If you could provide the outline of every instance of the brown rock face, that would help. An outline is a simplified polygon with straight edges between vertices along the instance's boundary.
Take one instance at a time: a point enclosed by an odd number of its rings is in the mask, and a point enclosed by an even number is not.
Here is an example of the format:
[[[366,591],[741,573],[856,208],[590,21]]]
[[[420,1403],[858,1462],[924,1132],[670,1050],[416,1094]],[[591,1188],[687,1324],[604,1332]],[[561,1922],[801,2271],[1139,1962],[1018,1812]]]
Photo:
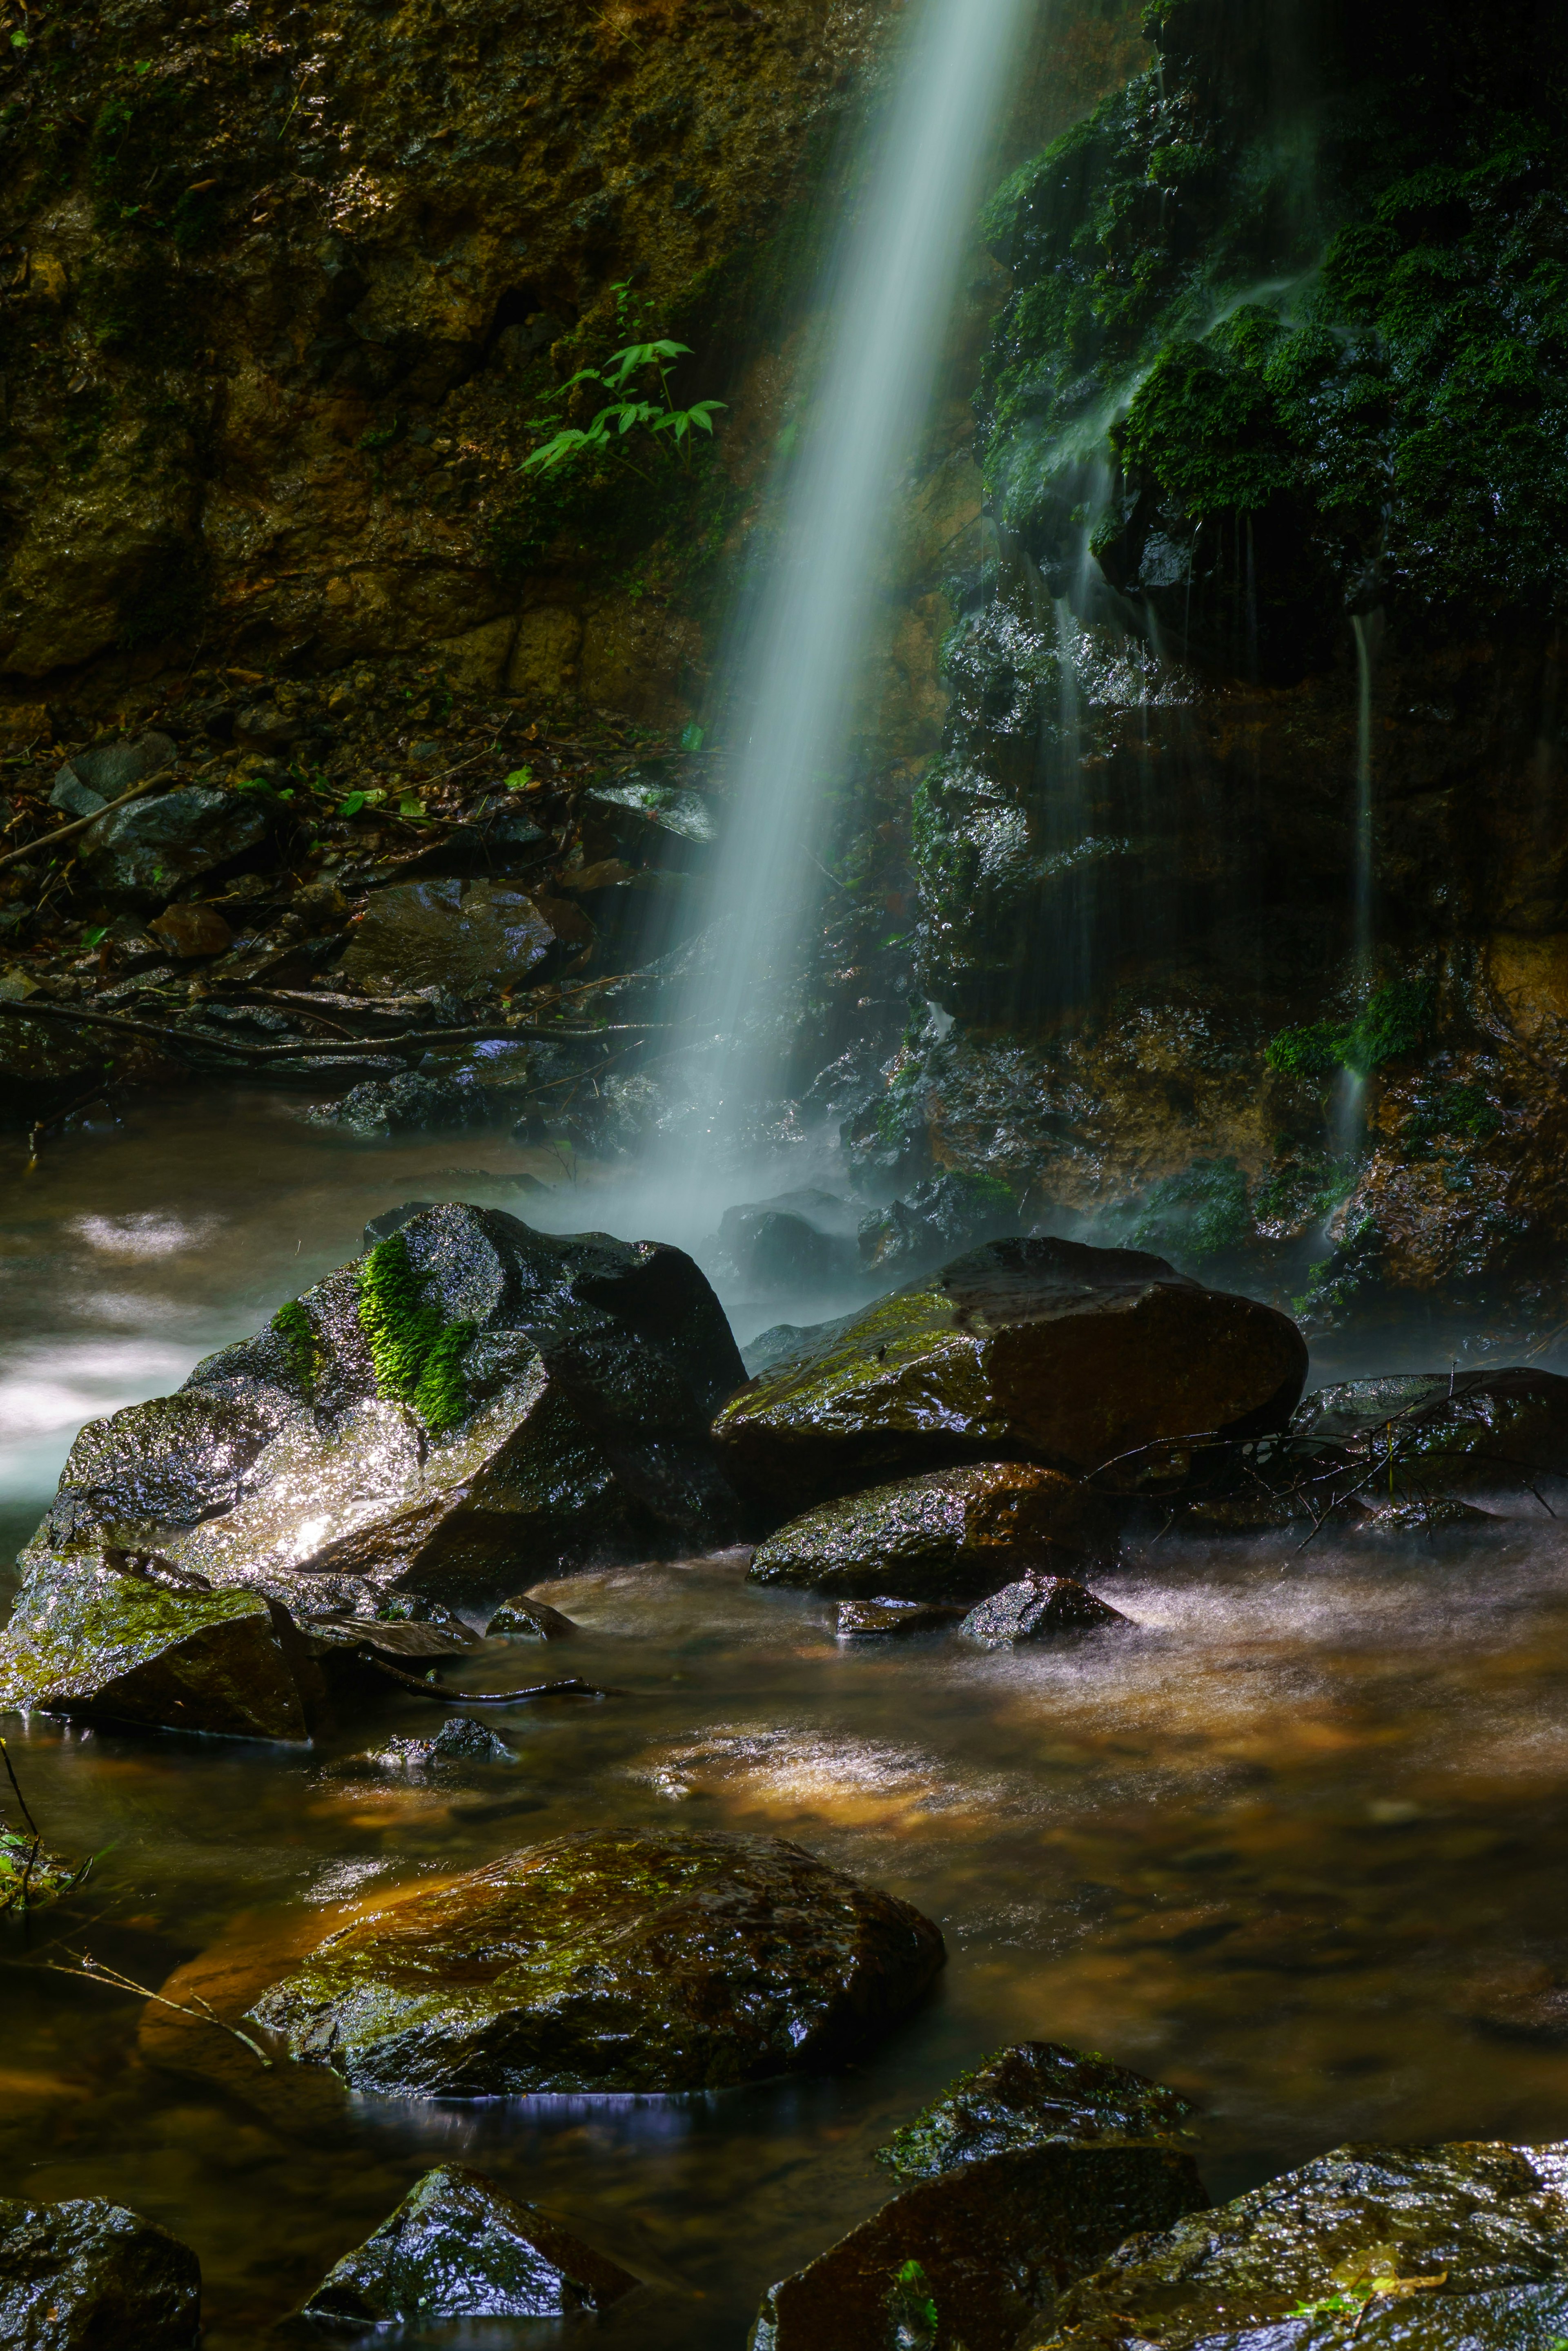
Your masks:
[[[1115,1464],[1109,1482],[1135,1488],[1147,1465],[1133,1458],[1143,1448],[1164,1447],[1161,1474],[1169,1474],[1169,1448],[1201,1435],[1241,1438],[1282,1427],[1302,1391],[1308,1362],[1305,1343],[1287,1317],[1252,1301],[1206,1289],[1142,1251],[1097,1249],[1053,1238],[995,1241],[871,1307],[807,1358],[794,1358],[748,1384],[721,1412],[714,1431],[736,1474],[769,1498],[830,1493],[896,1468],[914,1469],[937,1460],[1013,1454],[1082,1473]]]
[[[223,954],[233,945],[233,934],[223,917],[211,905],[193,904],[171,906],[148,926],[151,935],[181,958]]]
[[[373,893],[341,967],[345,979],[394,994],[438,985],[461,995],[478,988],[542,978],[580,942],[566,940],[555,923],[523,892],[483,880],[468,884],[453,880],[397,883]],[[583,924],[576,909],[568,909],[574,925]]]

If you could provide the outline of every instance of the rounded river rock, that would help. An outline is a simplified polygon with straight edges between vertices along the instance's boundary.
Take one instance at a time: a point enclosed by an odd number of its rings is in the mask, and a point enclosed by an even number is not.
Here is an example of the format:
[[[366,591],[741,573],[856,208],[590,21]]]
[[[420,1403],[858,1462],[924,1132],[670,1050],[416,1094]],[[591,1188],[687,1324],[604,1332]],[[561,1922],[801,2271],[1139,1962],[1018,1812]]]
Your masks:
[[[518,1851],[445,1886],[390,1904],[335,1932],[254,2006],[252,2020],[282,2037],[294,2059],[329,2064],[355,2089],[409,2095],[453,2096],[584,2091],[683,2092],[835,2065],[879,2035],[921,1997],[946,1957],[940,1929],[906,1903],[857,1883],[784,1840],[718,1833],[604,1832],[570,1834]]]

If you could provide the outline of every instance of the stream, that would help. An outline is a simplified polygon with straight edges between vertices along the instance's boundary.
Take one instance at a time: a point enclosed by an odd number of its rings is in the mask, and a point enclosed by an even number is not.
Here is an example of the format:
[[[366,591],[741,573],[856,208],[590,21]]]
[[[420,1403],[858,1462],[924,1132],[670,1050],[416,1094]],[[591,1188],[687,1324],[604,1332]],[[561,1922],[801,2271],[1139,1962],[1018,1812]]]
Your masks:
[[[113,2198],[166,2224],[201,2255],[210,2351],[250,2351],[434,2161],[471,2161],[660,2283],[656,2295],[598,2323],[606,2345],[740,2351],[763,2286],[836,2238],[889,2191],[871,2152],[961,2069],[1010,2039],[1057,2038],[1158,2074],[1201,2103],[1200,2164],[1218,2199],[1347,2138],[1552,2138],[1568,2091],[1568,1531],[1501,1522],[1486,1536],[1149,1542],[1097,1587],[1131,1622],[1033,1652],[973,1656],[942,1637],[845,1646],[822,1600],[746,1585],[744,1552],[587,1573],[534,1587],[580,1626],[567,1668],[617,1690],[608,1700],[484,1709],[517,1760],[400,1775],[347,1760],[389,1732],[433,1729],[433,1708],[399,1696],[312,1750],[6,1722],[16,1771],[51,1846],[99,1857],[78,1897],[0,1928],[6,2028],[0,2057],[0,2179],[7,2195]],[[163,2073],[138,2057],[139,2001],[50,1970],[86,1951],[151,1986],[214,1942],[258,1949],[370,1896],[572,1828],[676,1822],[784,1834],[939,1920],[950,1961],[934,1998],[868,2058],[837,2077],[691,2097],[292,2101],[286,2080]],[[35,1174],[8,1179],[0,1225],[6,1339],[0,1416],[4,1557],[32,1530],[82,1419],[177,1384],[192,1363],[356,1249],[365,1217],[409,1197],[471,1196],[563,1230],[593,1224],[625,1195],[493,1136],[350,1149],[264,1096],[140,1102],[119,1128],[60,1138]],[[555,2339],[545,2322],[437,2328],[418,2341],[500,2346]],[[513,1646],[462,1663],[467,1686],[510,1687],[538,1653]]]

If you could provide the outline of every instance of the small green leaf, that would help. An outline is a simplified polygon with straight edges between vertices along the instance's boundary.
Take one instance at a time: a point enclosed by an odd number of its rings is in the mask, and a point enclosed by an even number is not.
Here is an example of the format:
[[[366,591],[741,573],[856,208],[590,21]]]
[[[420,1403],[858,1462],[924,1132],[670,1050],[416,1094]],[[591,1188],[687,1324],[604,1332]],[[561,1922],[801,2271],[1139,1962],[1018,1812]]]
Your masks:
[[[533,772],[530,767],[524,766],[507,775],[504,780],[504,789],[510,791],[526,790],[533,783]]]
[[[704,730],[693,722],[688,725],[680,736],[680,748],[691,754],[701,750],[704,737]]]
[[[90,949],[99,945],[108,935],[108,925],[104,925],[84,929],[81,943],[83,946]]]
[[[338,807],[337,814],[348,818],[356,815],[367,805],[367,794],[362,790],[355,790],[347,795]]]
[[[13,32],[10,37],[12,47],[24,50],[29,46],[26,31],[18,29]]]
[[[413,795],[405,795],[399,802],[399,813],[406,818],[423,816],[425,812],[422,801]]]

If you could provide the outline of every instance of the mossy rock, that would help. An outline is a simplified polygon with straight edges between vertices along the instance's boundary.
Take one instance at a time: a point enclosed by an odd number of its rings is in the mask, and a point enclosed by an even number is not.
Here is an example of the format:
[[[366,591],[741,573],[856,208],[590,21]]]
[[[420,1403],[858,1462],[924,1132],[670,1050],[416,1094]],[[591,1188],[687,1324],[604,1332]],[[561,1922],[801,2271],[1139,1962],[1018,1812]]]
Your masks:
[[[1196,2109],[1177,2092],[1101,2056],[1049,2042],[1031,2041],[1002,2049],[952,2084],[946,2093],[877,2152],[877,2159],[904,2182],[934,2177],[995,2154],[1059,2141],[1174,2143],[1183,2137]]]
[[[258,1592],[170,1589],[99,1558],[36,1558],[18,1593],[9,1625],[0,1639],[0,1708],[132,1726],[167,1728],[237,1737],[300,1741],[307,1736],[307,1698],[316,1680],[286,1611]]]
[[[757,1583],[805,1586],[838,1597],[946,1600],[980,1598],[1012,1580],[1025,1564],[1074,1561],[1099,1537],[1098,1548],[1114,1549],[1113,1516],[1102,1499],[1066,1475],[1028,1463],[995,1462],[935,1471],[825,1503],[779,1530],[756,1548],[749,1575]]]
[[[1075,2351],[1131,2339],[1164,2351],[1194,2351],[1199,2343],[1301,2351],[1355,2342],[1381,2351],[1432,2351],[1461,2345],[1483,2351],[1545,2351],[1568,2331],[1568,2148],[1469,2142],[1417,2147],[1345,2146],[1136,2248],[1071,2289],[1054,2315],[1022,2337],[1021,2351]]]
[[[784,1840],[716,1833],[669,1834],[606,1831],[564,1836],[515,1853],[445,1886],[380,1908],[333,1934],[254,2005],[253,2021],[281,2037],[296,2060],[330,2065],[352,2088],[410,2096],[472,2096],[561,2091],[685,2092],[837,2065],[879,2037],[924,1994],[945,1957],[940,1931],[909,1905],[859,1885]]]
[[[1153,1256],[1045,1238],[994,1241],[867,1308],[806,1356],[790,1358],[751,1382],[720,1414],[714,1432],[736,1476],[761,1496],[785,1504],[967,1458],[1023,1458],[1076,1474],[1101,1470],[1103,1485],[1136,1489],[1152,1472],[1167,1482],[1185,1441],[1200,1434],[1233,1440],[1282,1429],[1303,1388],[1308,1353],[1295,1325],[1271,1307],[1202,1287]]]
[[[480,2173],[463,2166],[445,2165],[427,2172],[367,2241],[336,2263],[305,2304],[302,2314],[328,2325],[379,2327],[407,2323],[421,2326],[450,2319],[558,2318],[608,2308],[636,2288],[638,2278],[587,2245],[562,2220],[530,2203],[519,2202]]]
[[[1137,2231],[1168,2228],[1181,2214],[1203,2209],[1209,2201],[1190,2155],[1150,2145],[1077,2145],[1057,2142],[1007,2150],[977,2159],[907,2189],[816,2260],[769,2289],[752,2335],[752,2351],[867,2351],[867,2346],[903,2343],[928,2351],[950,2343],[970,2351],[1012,2351],[1023,2330],[1073,2281],[1085,2275]]]

